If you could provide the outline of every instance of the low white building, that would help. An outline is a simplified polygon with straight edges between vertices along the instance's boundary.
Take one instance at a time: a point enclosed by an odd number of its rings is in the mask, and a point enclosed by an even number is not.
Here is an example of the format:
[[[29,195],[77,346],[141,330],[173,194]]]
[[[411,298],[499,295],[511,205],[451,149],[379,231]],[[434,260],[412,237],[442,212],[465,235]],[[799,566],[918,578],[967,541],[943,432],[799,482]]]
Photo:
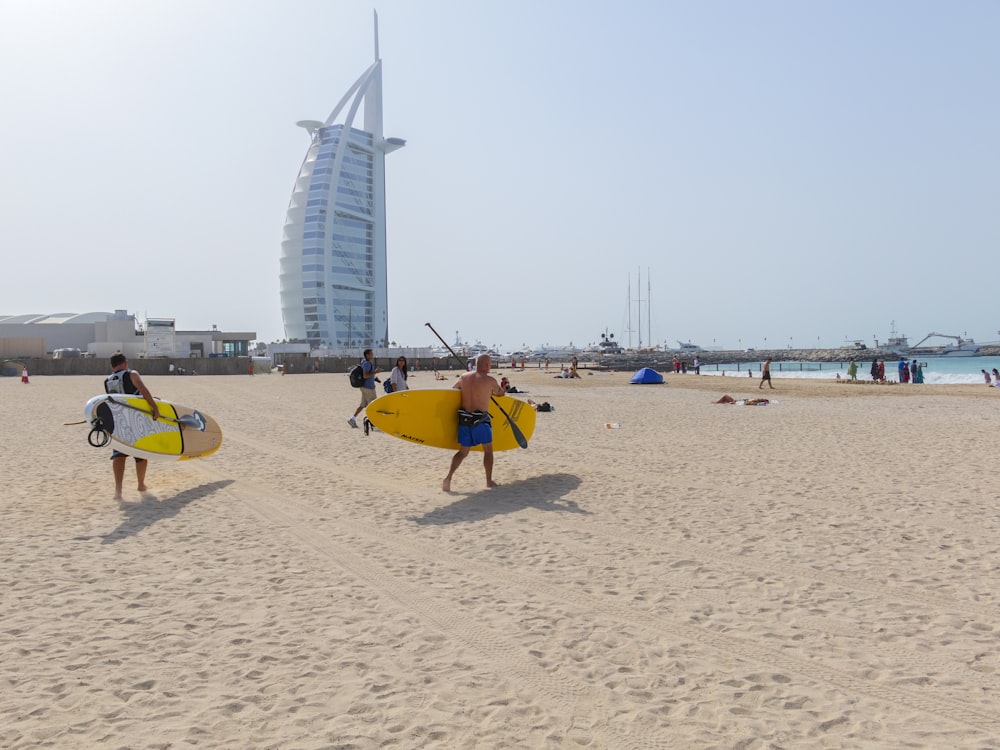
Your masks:
[[[151,357],[173,357],[250,356],[250,342],[256,339],[256,332],[223,332],[213,325],[211,330],[177,331],[174,318],[148,318],[140,325],[134,315],[120,309],[113,312],[61,313],[46,315],[0,315],[0,349],[8,356],[43,356],[59,350],[77,349],[91,356],[106,358],[119,350],[131,359]]]

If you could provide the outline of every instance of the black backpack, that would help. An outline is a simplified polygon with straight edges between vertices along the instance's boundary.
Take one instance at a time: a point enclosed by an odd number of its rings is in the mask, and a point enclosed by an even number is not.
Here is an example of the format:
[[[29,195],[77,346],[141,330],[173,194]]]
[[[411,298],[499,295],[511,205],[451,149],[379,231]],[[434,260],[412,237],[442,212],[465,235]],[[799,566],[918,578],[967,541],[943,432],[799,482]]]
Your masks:
[[[363,387],[366,378],[361,362],[353,367],[349,373],[349,377],[350,385],[355,388],[359,388]]]

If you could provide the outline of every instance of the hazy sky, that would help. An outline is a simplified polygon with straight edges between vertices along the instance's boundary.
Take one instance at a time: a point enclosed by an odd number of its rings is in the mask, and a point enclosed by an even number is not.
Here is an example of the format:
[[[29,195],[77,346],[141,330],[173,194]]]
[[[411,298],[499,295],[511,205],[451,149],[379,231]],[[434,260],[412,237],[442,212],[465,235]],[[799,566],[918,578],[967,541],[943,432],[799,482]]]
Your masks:
[[[126,309],[140,317],[175,317],[179,329],[253,330],[266,342],[284,338],[277,291],[280,241],[288,199],[310,139],[295,121],[324,118],[373,58],[373,9],[379,12],[386,135],[407,139],[407,147],[387,156],[389,339],[412,347],[435,343],[425,321],[447,335],[503,348],[595,342],[606,329],[626,344],[694,341],[706,347],[827,346],[888,335],[891,322],[913,342],[931,331],[1000,339],[1000,3],[994,1],[654,2],[383,0],[379,3],[311,0],[0,0],[0,227],[5,277],[0,315]]]

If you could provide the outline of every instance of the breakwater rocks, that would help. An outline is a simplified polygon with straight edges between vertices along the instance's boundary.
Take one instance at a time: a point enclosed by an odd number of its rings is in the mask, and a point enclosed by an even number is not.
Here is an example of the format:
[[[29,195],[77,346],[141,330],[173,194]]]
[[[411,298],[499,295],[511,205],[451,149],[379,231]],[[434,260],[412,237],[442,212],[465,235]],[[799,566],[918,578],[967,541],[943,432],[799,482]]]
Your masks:
[[[830,349],[788,349],[741,351],[733,350],[690,352],[682,353],[652,350],[640,352],[628,352],[616,355],[603,356],[593,361],[593,366],[602,369],[628,370],[650,367],[659,371],[673,370],[675,358],[691,368],[696,355],[701,366],[721,364],[746,364],[757,365],[752,369],[760,369],[760,364],[769,357],[774,363],[789,362],[848,363],[852,358],[859,363],[865,362],[870,363],[873,358],[893,363],[899,359],[899,355],[881,348],[854,349],[850,348]],[[981,351],[981,356],[1000,356],[1000,345],[983,345]]]

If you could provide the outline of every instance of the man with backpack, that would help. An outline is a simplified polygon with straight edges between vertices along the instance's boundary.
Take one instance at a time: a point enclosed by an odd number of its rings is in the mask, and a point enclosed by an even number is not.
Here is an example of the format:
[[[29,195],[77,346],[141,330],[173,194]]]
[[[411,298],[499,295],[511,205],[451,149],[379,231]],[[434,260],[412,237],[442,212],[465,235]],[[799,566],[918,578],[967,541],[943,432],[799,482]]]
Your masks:
[[[349,425],[354,428],[358,427],[356,420],[357,415],[363,411],[377,396],[375,388],[375,377],[380,371],[374,364],[373,349],[365,349],[363,355],[363,359],[360,364],[363,378],[363,382],[359,387],[361,394],[361,401],[354,413],[348,420]]]

